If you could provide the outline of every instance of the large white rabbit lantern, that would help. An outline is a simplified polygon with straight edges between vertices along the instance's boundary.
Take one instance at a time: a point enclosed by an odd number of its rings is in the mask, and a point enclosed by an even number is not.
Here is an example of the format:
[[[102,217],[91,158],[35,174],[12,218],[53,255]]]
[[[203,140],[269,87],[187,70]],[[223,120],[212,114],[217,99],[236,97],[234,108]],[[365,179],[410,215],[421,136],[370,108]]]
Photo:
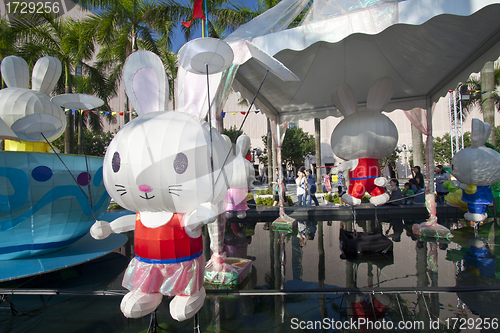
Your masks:
[[[36,142],[55,139],[63,133],[66,125],[66,119],[62,108],[52,102],[48,95],[54,88],[62,72],[61,62],[56,58],[47,56],[39,59],[34,66],[32,78],[32,89],[29,88],[29,69],[27,64],[21,57],[9,56],[2,60],[1,71],[8,88],[0,90],[0,116],[5,122],[21,140]]]
[[[139,115],[120,130],[109,145],[104,160],[103,172],[105,185],[111,197],[121,206],[138,213],[120,218],[110,223],[97,221],[91,229],[91,235],[99,240],[113,233],[135,230],[135,256],[130,263],[123,280],[123,286],[131,291],[121,301],[121,310],[127,318],[138,318],[154,311],[161,302],[164,295],[176,297],[170,302],[170,313],[174,319],[181,321],[193,317],[203,305],[205,297],[203,285],[205,265],[201,227],[215,219],[220,213],[217,208],[226,193],[231,177],[231,168],[225,168],[223,163],[230,163],[229,147],[223,137],[207,123],[190,112],[156,110],[151,108],[164,108],[167,86],[165,72],[159,58],[149,51],[136,51],[127,60],[124,70],[126,89]],[[145,82],[150,89],[143,89]]]
[[[453,175],[458,179],[453,181],[453,185],[462,189],[462,201],[467,203],[468,212],[464,216],[468,221],[479,222],[483,221],[487,216],[486,212],[488,205],[493,203],[493,197],[490,185],[500,181],[500,154],[493,149],[489,148],[483,146],[490,136],[491,130],[491,125],[478,119],[472,119],[471,147],[466,148],[461,150],[453,157],[451,166]]]
[[[386,179],[382,177],[378,160],[391,154],[397,145],[398,137],[397,128],[389,118],[381,113],[390,100],[394,90],[394,81],[389,77],[381,77],[371,87],[368,95],[366,110],[359,111],[356,97],[351,87],[345,84],[336,87],[331,96],[334,104],[345,117],[337,126],[331,136],[331,146],[335,155],[347,161],[338,165],[332,172],[349,171],[349,188],[347,193],[342,196],[342,200],[349,205],[357,205],[361,203],[361,199],[366,191],[371,195],[370,202],[375,205],[381,205],[389,200],[389,196],[385,191]]]

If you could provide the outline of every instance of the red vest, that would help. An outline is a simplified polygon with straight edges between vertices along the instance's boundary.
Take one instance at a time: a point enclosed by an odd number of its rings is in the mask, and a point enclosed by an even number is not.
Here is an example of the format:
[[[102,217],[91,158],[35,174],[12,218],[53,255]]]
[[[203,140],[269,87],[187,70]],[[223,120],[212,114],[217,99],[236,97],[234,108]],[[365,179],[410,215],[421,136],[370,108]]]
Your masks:
[[[377,159],[359,158],[357,167],[349,172],[349,180],[355,180],[374,179],[380,177],[380,166]]]
[[[136,216],[135,241],[135,254],[137,259],[146,263],[159,264],[173,264],[192,260],[200,256],[203,251],[203,241],[201,236],[195,239],[189,237],[181,225],[184,214],[174,214],[171,220],[166,224],[157,228],[148,228],[141,223],[139,212]]]

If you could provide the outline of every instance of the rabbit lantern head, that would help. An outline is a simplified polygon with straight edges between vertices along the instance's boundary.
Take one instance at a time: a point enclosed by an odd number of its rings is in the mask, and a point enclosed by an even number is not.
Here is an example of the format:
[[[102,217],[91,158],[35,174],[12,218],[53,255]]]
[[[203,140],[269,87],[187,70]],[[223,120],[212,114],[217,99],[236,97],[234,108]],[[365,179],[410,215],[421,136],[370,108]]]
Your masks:
[[[174,111],[148,113],[133,120],[120,130],[110,144],[104,159],[104,183],[111,197],[121,206],[136,212],[157,212],[166,211],[178,213],[188,213],[194,211],[201,203],[208,202],[217,203],[223,198],[228,186],[227,182],[229,175],[222,167],[228,152],[227,143],[216,130],[212,130],[212,143],[210,143],[210,131],[207,123],[202,123],[198,117]],[[214,173],[210,169],[210,149],[213,153]]]
[[[500,154],[494,150],[483,146],[491,134],[491,125],[478,119],[473,119],[472,124],[471,147],[466,148],[461,150],[453,157],[451,165],[453,175],[462,183],[471,184],[481,186],[488,186],[500,181]]]
[[[394,85],[393,80],[389,77],[382,77],[375,82],[370,89],[367,100],[367,108],[363,111],[358,111],[357,99],[351,87],[345,84],[336,87],[332,95],[332,99],[334,104],[345,117],[336,127],[331,136],[331,146],[335,155],[345,160],[352,160],[362,158],[382,159],[392,153],[397,146],[398,136],[397,128],[389,118],[381,113],[391,99],[394,89]]]
[[[36,142],[45,141],[44,137],[51,141],[59,137],[65,131],[66,119],[63,110],[51,101],[48,95],[54,88],[62,72],[61,62],[56,58],[47,56],[39,59],[34,65],[32,79],[32,89],[29,89],[29,69],[27,64],[21,57],[9,56],[2,60],[1,67],[2,76],[8,87],[0,91],[0,116],[3,120],[21,140]]]
[[[491,132],[491,124],[485,123],[478,119],[472,119],[472,125],[471,146],[460,151],[453,157],[451,167],[453,175],[458,179],[452,183],[462,189],[462,195],[461,200],[467,204],[468,211],[464,216],[467,220],[475,222],[482,222],[487,216],[486,211],[488,205],[493,203],[493,197],[490,185],[500,181],[500,153],[491,148],[483,147],[489,137]],[[449,202],[454,202],[453,198],[456,192],[448,194],[445,199]]]
[[[105,155],[103,169],[104,183],[110,195],[119,205],[137,213],[120,218],[110,223],[98,221],[91,227],[91,235],[98,239],[106,238],[111,232],[135,231],[135,255],[126,271],[122,285],[131,291],[122,299],[121,310],[127,318],[138,318],[154,311],[161,302],[163,295],[176,296],[170,303],[170,313],[174,319],[181,321],[193,317],[204,304],[205,294],[203,286],[205,261],[201,233],[201,227],[215,219],[219,213],[218,204],[223,198],[229,186],[232,168],[223,166],[231,163],[230,148],[223,136],[200,118],[201,110],[191,110],[163,111],[167,100],[168,83],[163,65],[156,55],[148,51],[136,51],[126,61],[124,69],[126,92],[139,116],[128,123],[118,132],[110,144]]]
[[[371,194],[370,202],[375,205],[380,205],[388,201],[389,197],[384,188],[386,182],[385,178],[381,177],[380,166],[378,160],[392,153],[397,145],[398,137],[397,128],[389,118],[381,113],[391,99],[394,89],[394,81],[389,77],[381,77],[371,86],[367,99],[367,110],[359,111],[356,97],[351,87],[345,84],[336,87],[332,94],[333,103],[345,117],[337,126],[331,136],[331,146],[334,153],[339,157],[348,161],[338,166],[339,171],[349,171],[350,184],[348,193],[344,194],[342,198],[345,203],[352,205],[359,205],[365,192]]]

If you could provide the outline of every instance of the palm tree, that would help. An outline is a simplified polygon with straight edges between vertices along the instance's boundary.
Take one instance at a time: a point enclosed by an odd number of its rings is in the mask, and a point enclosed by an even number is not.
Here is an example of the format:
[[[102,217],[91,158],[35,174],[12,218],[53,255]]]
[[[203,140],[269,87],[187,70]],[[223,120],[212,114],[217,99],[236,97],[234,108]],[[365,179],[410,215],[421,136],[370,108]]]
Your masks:
[[[95,27],[97,41],[102,47],[97,56],[98,62],[98,67],[104,69],[110,73],[110,81],[118,82],[121,78],[124,62],[131,53],[140,49],[148,50],[161,55],[158,45],[157,30],[153,27],[154,22],[146,20],[145,13],[149,11],[153,11],[156,7],[155,1],[137,0],[83,0],[78,3],[84,9],[94,12],[86,21]],[[129,120],[130,113],[125,113],[125,122]],[[126,111],[129,111],[128,100],[126,97]],[[163,41],[169,37],[160,35]],[[163,31],[166,31],[164,24]]]
[[[15,55],[17,53],[16,46],[17,34],[15,30],[11,27],[7,20],[0,18],[0,62],[7,56],[11,55]],[[1,83],[1,89],[5,88],[5,83],[4,85],[3,79],[0,79]]]
[[[216,38],[224,38],[226,34],[233,31],[237,28],[260,14],[268,8],[262,6],[254,10],[242,3],[235,3],[224,0],[215,0],[207,3],[207,13],[204,13],[208,20],[208,32],[206,36]],[[205,22],[201,20],[194,20],[190,26],[186,27],[179,23],[192,19],[194,0],[182,3],[171,0],[161,0],[155,10],[147,13],[147,18],[152,22],[156,22],[157,25],[164,25],[168,24],[169,30],[172,31],[179,27],[183,33],[186,40],[191,39],[193,35]]]
[[[75,74],[73,78],[73,86],[76,93],[86,93],[91,95],[95,95],[105,101],[105,105],[100,110],[110,110],[108,103],[109,98],[116,95],[116,86],[115,82],[110,82],[103,72],[82,61],[83,59],[88,60],[92,59],[95,53],[95,27],[85,20],[79,21],[68,20],[65,27],[66,33],[61,40],[62,49],[64,53],[73,55]],[[83,154],[83,138],[85,125],[87,121],[94,132],[102,132],[103,124],[100,115],[93,113],[85,113],[81,112],[76,114],[75,121],[78,127],[78,154]],[[108,117],[110,121],[116,122],[116,121],[108,112]]]
[[[470,94],[470,99],[467,101],[462,101],[462,116],[464,120],[474,108],[478,108],[482,113],[482,93],[481,80],[480,76],[474,75],[469,78],[465,83],[459,83],[456,89],[460,91],[467,92]],[[494,98],[495,109],[500,112],[500,96],[497,91],[498,87],[500,87],[500,67],[497,65],[494,71],[495,83],[495,91],[492,95],[493,100]]]
[[[60,60],[63,68],[63,73],[56,89],[60,92],[71,93],[75,82],[75,68],[81,68],[83,74],[88,75],[93,85],[93,90],[89,93],[96,93],[107,102],[113,93],[113,86],[108,83],[103,74],[89,64],[95,53],[94,27],[86,22],[75,21],[71,19],[55,18],[47,14],[30,14],[21,16],[10,24],[19,33],[18,54],[26,60],[32,66],[38,58],[48,55],[56,57]],[[65,153],[74,153],[74,118],[72,112],[67,112],[67,126],[65,134]],[[98,116],[92,114],[91,126],[94,131],[102,131],[102,122]]]

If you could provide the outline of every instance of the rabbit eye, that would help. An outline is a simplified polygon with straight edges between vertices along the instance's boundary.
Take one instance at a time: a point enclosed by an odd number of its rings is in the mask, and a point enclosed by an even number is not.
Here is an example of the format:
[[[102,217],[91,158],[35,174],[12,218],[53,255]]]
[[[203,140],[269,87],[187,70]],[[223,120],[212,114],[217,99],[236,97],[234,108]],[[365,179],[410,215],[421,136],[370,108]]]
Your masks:
[[[188,166],[188,159],[186,155],[182,153],[178,153],[175,158],[173,164],[174,170],[177,174],[181,174],[185,172]]]
[[[117,173],[120,169],[121,164],[120,155],[118,152],[115,152],[112,159],[112,168],[114,173]]]

